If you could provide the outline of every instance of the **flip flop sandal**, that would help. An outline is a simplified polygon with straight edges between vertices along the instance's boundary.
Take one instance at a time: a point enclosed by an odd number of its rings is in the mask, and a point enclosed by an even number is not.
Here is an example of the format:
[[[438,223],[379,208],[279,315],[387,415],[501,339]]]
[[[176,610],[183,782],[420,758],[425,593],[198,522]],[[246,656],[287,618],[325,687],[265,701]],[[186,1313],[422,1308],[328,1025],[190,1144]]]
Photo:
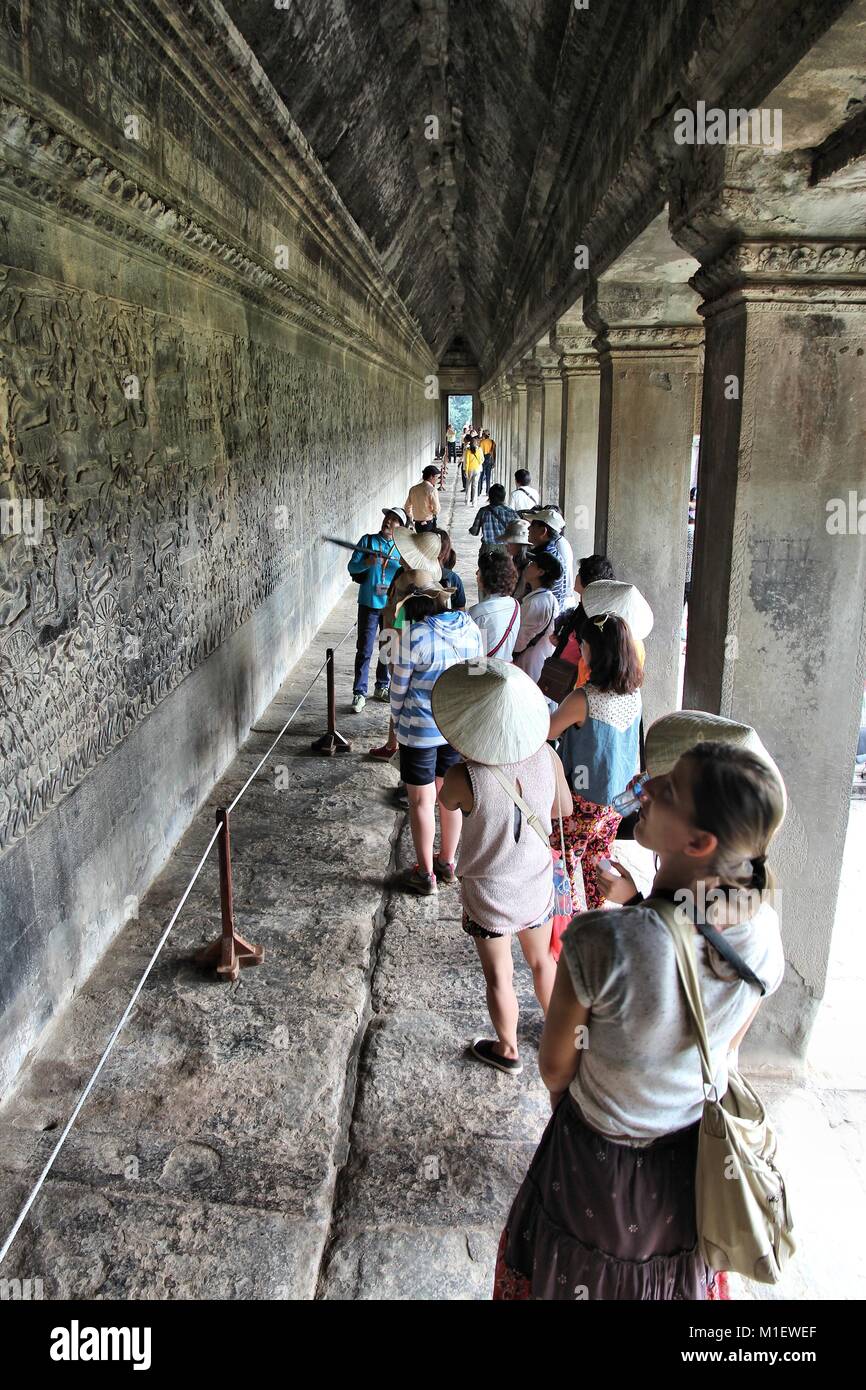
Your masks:
[[[518,1059],[509,1059],[494,1051],[495,1041],[487,1039],[478,1038],[473,1041],[470,1049],[473,1056],[480,1061],[507,1074],[518,1076],[523,1071],[523,1063]]]

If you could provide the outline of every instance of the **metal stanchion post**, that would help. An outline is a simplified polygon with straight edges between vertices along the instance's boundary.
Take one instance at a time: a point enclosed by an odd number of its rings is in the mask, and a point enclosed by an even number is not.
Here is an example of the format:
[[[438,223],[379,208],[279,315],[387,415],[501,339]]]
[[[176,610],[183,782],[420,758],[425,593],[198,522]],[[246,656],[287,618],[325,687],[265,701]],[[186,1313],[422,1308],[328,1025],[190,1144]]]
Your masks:
[[[326,655],[327,694],[328,712],[328,728],[325,734],[311,743],[311,750],[330,756],[351,751],[351,743],[338,733],[336,727],[336,702],[334,664],[334,650],[329,648]]]
[[[221,980],[231,982],[237,979],[241,968],[260,964],[264,958],[264,948],[250,943],[237,933],[234,925],[229,814],[226,808],[221,807],[216,810],[216,822],[223,825],[223,831],[218,840],[218,845],[222,931],[220,937],[213,943],[196,954],[195,963],[204,966],[216,965],[217,974]]]

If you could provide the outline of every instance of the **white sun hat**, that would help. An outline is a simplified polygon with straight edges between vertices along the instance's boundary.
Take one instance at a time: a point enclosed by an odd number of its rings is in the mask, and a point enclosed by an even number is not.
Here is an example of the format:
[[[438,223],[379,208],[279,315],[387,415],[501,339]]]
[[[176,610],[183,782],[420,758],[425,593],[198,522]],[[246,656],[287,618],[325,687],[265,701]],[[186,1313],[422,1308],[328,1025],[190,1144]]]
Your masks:
[[[653,628],[653,613],[646,599],[634,585],[612,580],[598,580],[587,585],[581,596],[581,601],[587,617],[595,617],[605,613],[610,613],[621,618],[629,627],[634,638],[642,643]]]
[[[541,506],[526,510],[520,510],[519,515],[528,522],[539,521],[557,534],[561,534],[565,528],[565,520],[557,508],[550,506]]]
[[[439,562],[439,556],[441,548],[441,537],[432,531],[413,532],[402,526],[394,527],[392,538],[394,546],[404,563],[405,568],[414,571],[421,571],[434,576],[437,580],[441,578],[441,568]]]
[[[439,676],[431,691],[431,708],[434,720],[443,736],[466,760],[490,766],[517,764],[537,753],[549,738],[550,712],[545,698],[536,683],[519,668],[495,657],[454,664]]]
[[[702,741],[719,742],[746,749],[767,765],[777,781],[781,795],[784,814],[787,809],[787,793],[782,773],[752,726],[702,711],[683,710],[660,717],[650,726],[645,737],[645,763],[647,772],[653,777],[664,775],[671,771],[680,757]]]

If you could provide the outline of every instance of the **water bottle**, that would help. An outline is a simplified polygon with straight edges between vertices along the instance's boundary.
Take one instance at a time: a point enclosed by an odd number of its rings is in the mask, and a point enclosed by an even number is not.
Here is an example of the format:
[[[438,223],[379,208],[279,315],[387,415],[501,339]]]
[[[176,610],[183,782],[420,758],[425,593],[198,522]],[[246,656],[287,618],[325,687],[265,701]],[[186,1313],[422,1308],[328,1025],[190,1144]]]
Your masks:
[[[640,796],[646,783],[647,778],[639,778],[634,784],[613,798],[612,807],[620,816],[625,817],[631,815],[640,809]]]

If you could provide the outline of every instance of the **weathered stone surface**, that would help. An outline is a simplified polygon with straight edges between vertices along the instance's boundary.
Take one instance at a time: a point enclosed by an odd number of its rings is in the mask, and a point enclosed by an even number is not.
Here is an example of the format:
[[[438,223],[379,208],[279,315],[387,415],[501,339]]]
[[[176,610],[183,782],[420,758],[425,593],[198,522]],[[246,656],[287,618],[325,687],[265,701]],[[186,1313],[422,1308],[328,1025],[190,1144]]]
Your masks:
[[[435,363],[377,260],[286,111],[265,94],[249,52],[212,7],[174,28],[165,17],[177,7],[132,0],[127,24],[96,0],[70,6],[53,3],[0,16],[0,183],[4,190],[4,262],[0,269],[0,504],[0,684],[0,883],[7,923],[0,974],[0,1084],[6,1085],[50,1019],[92,967],[124,917],[127,898],[139,898],[345,584],[345,553],[321,543],[321,534],[378,527],[381,502],[399,500],[429,454],[437,423],[422,382]],[[225,93],[230,70],[234,106],[227,120]],[[206,50],[196,40],[198,21],[209,30]]]

